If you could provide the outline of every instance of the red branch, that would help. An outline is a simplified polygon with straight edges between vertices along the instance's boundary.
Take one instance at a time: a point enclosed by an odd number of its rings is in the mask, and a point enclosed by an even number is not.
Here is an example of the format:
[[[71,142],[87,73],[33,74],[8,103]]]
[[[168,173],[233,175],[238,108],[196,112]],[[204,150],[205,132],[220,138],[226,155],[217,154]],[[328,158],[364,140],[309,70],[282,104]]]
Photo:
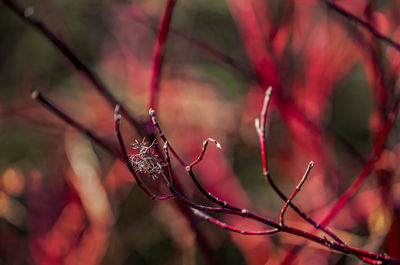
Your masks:
[[[283,226],[284,224],[284,214],[289,204],[300,190],[303,185],[305,182],[310,172],[314,165],[314,163],[315,162],[311,161],[308,166],[304,175],[295,189],[284,205],[281,211],[280,218],[280,225]]]
[[[162,67],[163,63],[163,59],[165,51],[165,45],[168,34],[170,24],[172,16],[173,10],[176,0],[166,0],[162,16],[160,22],[158,31],[156,41],[153,52],[152,61],[152,73],[150,87],[150,92],[149,109],[156,109],[157,103],[157,99],[159,88]]]
[[[373,152],[371,158],[367,162],[362,170],[360,174],[353,183],[347,190],[336,202],[327,215],[323,218],[321,222],[321,226],[326,226],[337,214],[354,195],[358,190],[363,182],[373,169],[375,164],[381,156],[383,149],[389,133],[392,127],[394,121],[398,113],[399,107],[400,96],[398,96],[395,101],[392,109],[388,116],[387,120],[384,127],[379,135],[375,144]]]
[[[334,3],[333,1],[329,0],[320,0],[326,3],[330,8],[346,18],[347,19],[354,22],[367,30],[374,36],[377,38],[382,40],[397,50],[400,51],[400,44],[396,42],[387,36],[383,34],[372,25],[369,23],[365,21],[348,11]]]
[[[339,243],[329,240],[324,237],[320,237],[314,234],[292,227],[277,223],[268,218],[260,216],[246,209],[234,206],[236,209],[220,207],[214,207],[198,204],[192,201],[186,197],[177,190],[173,186],[166,175],[163,172],[161,175],[164,181],[168,186],[172,194],[178,199],[189,207],[195,210],[195,213],[206,220],[217,225],[221,228],[236,232],[252,235],[272,234],[278,232],[284,232],[307,239],[334,250],[347,254],[352,254],[364,260],[372,259],[371,262],[380,262],[400,264],[400,260],[384,255],[374,253],[351,247],[341,242]],[[239,229],[233,226],[227,224],[207,215],[201,212],[207,212],[241,216],[241,217],[251,219],[275,228],[271,230],[264,230],[256,231]],[[164,144],[164,148],[168,169],[169,178],[174,179],[169,153],[169,144],[167,140]],[[269,96],[267,92],[265,103],[265,112],[267,109]],[[155,114],[153,110],[150,114],[154,122],[155,119]],[[162,139],[166,139],[164,134]]]

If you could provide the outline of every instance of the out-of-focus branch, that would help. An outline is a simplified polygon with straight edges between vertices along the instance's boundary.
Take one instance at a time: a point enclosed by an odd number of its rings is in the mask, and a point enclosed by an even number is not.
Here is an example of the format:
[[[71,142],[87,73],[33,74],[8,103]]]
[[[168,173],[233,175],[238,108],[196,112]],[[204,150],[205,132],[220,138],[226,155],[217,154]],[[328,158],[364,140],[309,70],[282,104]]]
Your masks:
[[[173,12],[174,6],[177,0],[166,0],[164,8],[160,22],[152,57],[152,73],[150,83],[150,92],[149,105],[148,105],[150,109],[157,109],[157,99],[158,95],[162,69],[165,50],[165,46],[168,34]]]
[[[389,114],[386,122],[384,127],[381,131],[374,146],[374,149],[370,158],[366,163],[360,174],[352,184],[347,190],[336,202],[327,215],[323,218],[321,222],[321,226],[326,226],[337,214],[346,204],[354,195],[359,189],[361,185],[366,178],[372,171],[376,162],[377,162],[381,155],[386,141],[389,133],[392,127],[399,110],[399,106],[400,96],[397,96],[394,103],[390,113]]]
[[[374,36],[379,39],[385,42],[392,47],[399,51],[400,51],[400,44],[396,42],[387,36],[383,34],[377,29],[372,25],[366,21],[363,20],[352,13],[346,10],[330,0],[320,0],[323,2],[330,8],[347,19],[354,22],[367,30]]]
[[[70,116],[65,112],[50,101],[38,91],[34,91],[32,94],[32,98],[37,100],[44,106],[69,125],[88,137],[106,150],[116,157],[123,160],[121,153],[109,143],[104,140],[98,136],[89,129],[84,126]]]
[[[79,73],[81,73],[96,89],[99,92],[112,108],[117,104],[121,106],[121,112],[134,127],[140,132],[142,132],[143,128],[137,120],[130,115],[126,108],[122,106],[120,102],[113,96],[100,79],[72,50],[62,39],[57,36],[44,24],[39,20],[35,18],[30,14],[26,12],[24,8],[18,5],[15,1],[11,0],[2,0],[5,6],[9,8],[12,12],[19,16],[22,20],[34,28],[39,32],[50,42],[66,57]]]
[[[379,159],[381,155],[386,141],[389,133],[393,125],[395,119],[398,113],[399,109],[400,96],[397,96],[388,117],[384,127],[381,131],[374,146],[374,149],[370,158],[365,164],[361,172],[352,184],[340,198],[336,201],[334,205],[326,215],[322,219],[320,223],[321,227],[324,227],[330,223],[330,222],[340,211],[355,194],[359,189],[366,178],[371,172],[374,168],[375,164]],[[295,257],[297,253],[301,251],[304,245],[299,245],[290,249],[284,260],[282,264],[289,264],[291,260]]]

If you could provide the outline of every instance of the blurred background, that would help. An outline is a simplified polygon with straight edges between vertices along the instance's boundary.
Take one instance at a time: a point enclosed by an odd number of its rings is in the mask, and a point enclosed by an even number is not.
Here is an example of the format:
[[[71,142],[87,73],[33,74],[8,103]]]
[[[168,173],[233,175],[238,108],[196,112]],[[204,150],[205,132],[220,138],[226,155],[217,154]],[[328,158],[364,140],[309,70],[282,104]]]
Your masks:
[[[210,144],[203,161],[194,168],[204,186],[219,197],[277,221],[284,202],[275,194],[263,176],[258,138],[253,121],[259,117],[266,87],[271,84],[274,88],[267,130],[267,145],[270,170],[273,178],[285,194],[291,195],[311,159],[316,164],[302,190],[295,198],[294,203],[316,220],[320,220],[357,177],[372,153],[377,136],[381,130],[397,94],[400,53],[321,1],[305,0],[198,1],[178,0],[175,7],[166,46],[157,112],[159,121],[170,143],[188,164],[197,157],[205,139],[211,137],[221,142],[222,152]],[[36,88],[63,110],[107,141],[117,146],[114,134],[113,109],[47,39],[1,4],[0,9],[0,207],[0,264],[210,264],[196,243],[192,229],[174,203],[151,201],[136,185],[125,165],[91,140],[72,128],[30,97]],[[157,0],[21,1],[26,13],[40,20],[68,45],[107,85],[109,89],[139,121],[147,121],[152,52],[164,3]],[[351,246],[400,258],[399,123],[395,122],[379,160],[357,194],[328,226]],[[292,248],[306,243],[301,238],[281,233],[270,236],[254,237],[230,233],[202,220],[194,218],[221,264],[355,264],[358,260],[309,243],[292,259],[287,254]],[[383,34],[400,42],[400,1],[339,0],[335,3],[373,25]],[[173,160],[174,170],[185,194],[194,201],[207,204],[177,161]],[[122,130],[127,146],[144,138],[123,119]],[[246,229],[266,229],[259,224],[240,218],[219,216],[222,220]],[[309,231],[313,228],[288,208],[286,224]],[[143,180],[159,195],[166,194],[168,189],[160,187],[160,180],[149,181],[149,176],[142,175]]]

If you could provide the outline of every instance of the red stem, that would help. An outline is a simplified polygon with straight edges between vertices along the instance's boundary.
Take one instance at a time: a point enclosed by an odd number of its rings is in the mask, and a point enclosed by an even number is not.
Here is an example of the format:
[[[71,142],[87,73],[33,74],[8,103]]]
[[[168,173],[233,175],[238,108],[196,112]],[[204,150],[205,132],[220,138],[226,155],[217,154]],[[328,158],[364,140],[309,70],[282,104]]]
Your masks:
[[[289,204],[300,190],[307,178],[311,170],[314,165],[314,163],[315,162],[311,161],[308,166],[305,173],[293,192],[284,205],[281,211],[280,218],[280,225],[283,226],[284,224],[284,214]]]
[[[135,179],[136,182],[140,189],[141,188],[151,199],[162,200],[166,200],[174,197],[174,195],[160,196],[156,195],[152,192],[145,186],[137,175],[132,165],[129,160],[129,156],[128,156],[120,129],[121,118],[120,111],[120,106],[116,104],[114,118],[115,131],[118,141],[120,149],[122,154],[122,159],[121,157],[122,162],[126,164],[130,172]]]
[[[269,226],[273,227],[282,232],[284,232],[304,238],[325,246],[333,250],[339,251],[346,254],[351,254],[359,257],[363,257],[388,263],[400,264],[400,260],[385,255],[381,255],[348,246],[342,243],[337,243],[315,235],[306,231],[284,225],[283,226],[267,218],[255,214],[245,209],[238,211],[230,209],[218,207],[211,207],[197,204],[191,201],[181,194],[172,186],[167,177],[163,174],[161,174],[165,182],[169,187],[171,193],[175,195],[178,199],[191,208],[196,210],[217,213],[240,216],[244,218],[248,218],[265,224]],[[173,178],[173,174],[170,162],[170,158],[168,152],[168,141],[164,145],[164,147],[169,174],[171,179]],[[212,222],[225,229],[224,223],[217,220],[219,222]]]
[[[219,226],[223,229],[237,233],[238,233],[246,235],[268,235],[273,234],[279,232],[279,229],[275,228],[276,229],[262,230],[245,230],[237,228],[231,225],[227,224],[200,211],[195,209],[193,209],[194,214],[206,220]]]
[[[267,117],[267,114],[270,103],[272,89],[270,86],[266,91],[264,102],[260,116],[260,120],[256,119],[256,127],[259,139],[260,144],[261,154],[263,165],[263,173],[268,182],[281,199],[287,203],[288,199],[278,187],[272,179],[268,169],[268,163],[266,147],[265,133],[265,129]],[[327,234],[340,243],[345,243],[331,231],[321,226],[307,215],[291,202],[289,200],[289,206],[298,214],[305,220],[311,224],[317,229],[319,229]]]
[[[32,94],[32,98],[37,100],[44,106],[69,125],[88,137],[116,157],[123,159],[121,153],[107,142],[95,134],[89,129],[85,127],[70,116],[50,101],[45,97],[38,91],[34,91]]]
[[[331,9],[335,11],[339,14],[343,16],[347,19],[354,22],[369,31],[372,35],[381,40],[385,42],[392,47],[399,51],[400,51],[400,44],[396,42],[387,36],[383,34],[372,25],[369,23],[365,21],[348,11],[333,2],[334,1],[328,0],[320,0],[323,2],[327,4]]]
[[[172,16],[173,10],[176,0],[166,0],[159,26],[156,41],[153,52],[152,61],[152,73],[150,87],[150,91],[149,108],[156,109],[157,105],[157,99],[159,88],[161,76],[161,72],[163,63],[163,59],[165,51],[165,45],[168,34],[170,24]]]
[[[399,106],[400,96],[398,96],[395,101],[392,109],[388,116],[387,120],[384,127],[379,135],[375,144],[373,152],[371,158],[367,162],[359,175],[353,183],[347,190],[336,202],[327,215],[323,218],[321,222],[321,226],[326,226],[337,214],[354,195],[358,190],[365,179],[371,172],[373,169],[375,164],[381,156],[386,140],[391,129],[398,112]]]
[[[363,182],[373,169],[375,164],[378,160],[381,155],[385,142],[395,119],[399,110],[400,95],[395,100],[394,104],[391,111],[388,116],[387,120],[384,127],[378,137],[374,147],[374,150],[369,160],[367,161],[359,175],[353,183],[346,191],[336,202],[329,212],[325,216],[320,223],[322,227],[326,226],[339,212],[354,195],[358,190]],[[298,252],[300,252],[304,245],[299,245],[292,248],[286,255],[282,264],[290,264],[295,257]]]

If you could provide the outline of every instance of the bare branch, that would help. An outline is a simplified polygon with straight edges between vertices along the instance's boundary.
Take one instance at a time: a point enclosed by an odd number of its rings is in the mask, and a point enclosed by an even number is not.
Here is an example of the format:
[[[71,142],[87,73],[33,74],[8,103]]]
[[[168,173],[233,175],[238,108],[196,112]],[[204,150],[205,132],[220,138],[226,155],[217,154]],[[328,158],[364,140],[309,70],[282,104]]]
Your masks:
[[[89,129],[84,126],[74,119],[61,109],[45,97],[39,91],[35,90],[32,94],[32,98],[39,101],[40,103],[57,116],[69,125],[88,137],[109,152],[115,156],[121,159],[122,157],[118,150],[111,145],[111,144],[107,142],[103,139],[98,136]]]
[[[162,16],[160,22],[155,45],[153,52],[152,63],[152,73],[150,85],[150,91],[149,108],[156,109],[157,105],[157,98],[158,94],[164,55],[165,51],[165,45],[168,34],[173,12],[174,6],[177,0],[166,0]]]
[[[13,12],[19,16],[22,20],[34,28],[39,32],[50,42],[66,57],[79,73],[81,73],[96,89],[99,92],[112,108],[117,104],[121,106],[121,112],[136,129],[141,133],[143,128],[142,128],[140,123],[129,114],[126,108],[122,106],[120,102],[109,92],[105,85],[100,79],[72,50],[66,43],[52,32],[47,26],[27,12],[13,0],[2,0],[5,5]]]
[[[387,36],[386,36],[379,31],[372,25],[366,21],[365,21],[348,11],[336,4],[331,0],[320,0],[323,2],[329,7],[333,10],[347,19],[354,22],[370,32],[372,35],[381,40],[385,42],[392,47],[399,51],[400,51],[400,44],[396,42]]]
[[[136,182],[139,187],[140,188],[152,199],[160,200],[164,200],[169,199],[175,197],[174,195],[160,196],[158,196],[153,193],[145,186],[137,175],[135,171],[127,153],[123,139],[120,130],[121,117],[120,112],[120,106],[116,104],[115,111],[114,119],[115,125],[115,131],[118,141],[122,155],[122,160],[127,166],[130,172],[135,179]]]
[[[314,163],[315,162],[311,161],[308,166],[305,173],[299,183],[296,187],[292,194],[288,199],[284,205],[281,211],[280,218],[280,225],[283,226],[284,224],[284,214],[289,204],[300,190],[302,186],[306,180],[310,172],[314,165]]]

